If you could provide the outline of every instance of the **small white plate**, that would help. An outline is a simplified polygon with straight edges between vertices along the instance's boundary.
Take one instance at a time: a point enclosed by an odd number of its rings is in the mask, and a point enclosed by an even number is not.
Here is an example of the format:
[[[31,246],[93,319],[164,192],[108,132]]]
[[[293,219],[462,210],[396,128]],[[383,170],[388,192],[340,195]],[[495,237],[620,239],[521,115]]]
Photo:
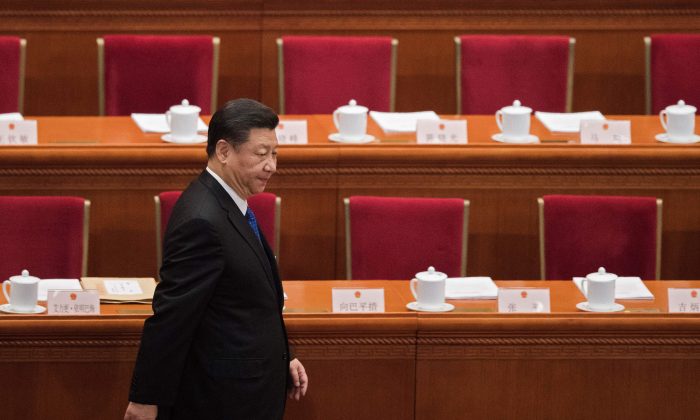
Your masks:
[[[407,308],[414,311],[437,312],[447,312],[451,311],[455,309],[454,305],[448,303],[444,303],[439,306],[431,307],[420,307],[416,301],[406,304]]]
[[[170,133],[162,136],[161,139],[165,141],[166,142],[178,144],[193,144],[205,142],[207,140],[207,136],[203,135],[197,134],[195,138],[192,139],[187,141],[179,140],[175,140],[173,139],[171,134]]]
[[[667,143],[678,144],[690,144],[700,142],[700,135],[693,134],[691,137],[685,138],[670,138],[667,133],[656,134],[655,139],[661,142]]]
[[[514,137],[506,136],[502,133],[497,133],[499,134],[494,134],[491,138],[495,141],[504,143],[515,144],[524,144],[535,143],[539,142],[539,138],[534,135],[530,135],[519,137]]]
[[[332,141],[340,143],[353,144],[362,144],[371,142],[375,140],[374,136],[367,134],[362,139],[358,140],[349,140],[345,139],[338,133],[334,133],[329,135],[328,139]]]
[[[577,304],[576,303],[576,307],[580,310],[587,312],[618,312],[624,310],[625,308],[623,305],[616,303],[613,304],[612,307],[603,310],[599,309],[593,309],[588,306],[588,302],[584,301]]]
[[[0,305],[0,310],[1,312],[18,314],[35,314],[42,313],[46,311],[46,308],[42,306],[36,305],[33,310],[29,311],[18,311],[12,308],[10,304],[2,304],[4,305]]]

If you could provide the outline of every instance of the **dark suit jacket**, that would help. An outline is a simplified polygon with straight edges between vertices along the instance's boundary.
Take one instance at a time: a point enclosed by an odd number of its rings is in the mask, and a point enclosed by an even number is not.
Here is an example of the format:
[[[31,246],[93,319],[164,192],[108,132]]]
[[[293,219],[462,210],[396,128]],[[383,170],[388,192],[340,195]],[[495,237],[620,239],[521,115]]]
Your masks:
[[[264,237],[259,241],[248,224],[245,217],[227,193],[209,173],[204,171],[185,191],[173,209],[164,240],[164,254],[159,283],[153,301],[154,314],[146,321],[131,386],[130,401],[159,405],[159,418],[188,419],[281,419],[284,411],[289,362],[287,338],[282,316],[283,293],[274,257]]]

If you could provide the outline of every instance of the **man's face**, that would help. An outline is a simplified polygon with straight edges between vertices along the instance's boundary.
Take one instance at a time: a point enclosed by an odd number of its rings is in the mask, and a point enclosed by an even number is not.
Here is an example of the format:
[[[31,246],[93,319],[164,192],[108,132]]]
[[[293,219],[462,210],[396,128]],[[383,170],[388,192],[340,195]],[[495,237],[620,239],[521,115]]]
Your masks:
[[[250,130],[249,140],[235,148],[223,139],[217,143],[217,156],[222,164],[223,179],[230,186],[245,200],[252,195],[264,191],[268,180],[276,170],[277,150],[278,141],[274,130],[262,128],[255,128]]]

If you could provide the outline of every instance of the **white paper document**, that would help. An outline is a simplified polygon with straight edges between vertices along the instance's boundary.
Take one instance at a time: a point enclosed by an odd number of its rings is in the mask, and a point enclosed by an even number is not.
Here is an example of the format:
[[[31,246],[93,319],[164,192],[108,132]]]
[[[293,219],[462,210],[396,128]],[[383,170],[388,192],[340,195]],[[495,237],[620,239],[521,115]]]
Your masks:
[[[165,114],[154,114],[132,113],[131,116],[134,121],[141,130],[146,133],[169,133],[170,129],[166,120]],[[199,118],[197,132],[205,132],[209,129],[201,118]]]
[[[653,295],[642,281],[640,277],[618,277],[615,282],[615,299],[644,300],[650,300],[655,299]],[[574,276],[573,281],[583,295],[583,291],[581,285],[583,278]]]
[[[549,131],[554,132],[575,133],[580,131],[580,124],[581,120],[605,120],[605,118],[601,112],[597,111],[570,113],[555,113],[536,111],[535,116]]]
[[[498,294],[498,288],[490,277],[461,277],[459,278],[447,278],[445,286],[445,295],[446,299],[496,299]]]
[[[48,290],[83,290],[80,281],[77,279],[41,279],[38,284],[38,300],[42,301],[46,301],[48,294]]]
[[[418,119],[433,120],[439,120],[439,116],[433,111],[412,112],[406,113],[386,112],[370,111],[370,115],[385,133],[408,133],[416,131],[416,123]]]
[[[143,293],[143,292],[137,280],[104,280],[104,286],[107,294],[116,295],[139,295]]]
[[[13,112],[15,113],[6,113],[0,114],[0,121],[19,121],[23,120],[23,116],[19,113],[17,112]]]

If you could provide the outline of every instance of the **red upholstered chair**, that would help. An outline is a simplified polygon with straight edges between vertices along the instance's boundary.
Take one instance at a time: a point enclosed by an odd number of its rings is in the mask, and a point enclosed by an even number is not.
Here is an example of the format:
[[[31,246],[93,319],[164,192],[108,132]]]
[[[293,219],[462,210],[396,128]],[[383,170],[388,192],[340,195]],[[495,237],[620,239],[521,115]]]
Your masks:
[[[0,113],[23,112],[25,74],[26,52],[26,40],[16,37],[4,36],[0,38]]]
[[[408,198],[353,196],[344,200],[345,210],[346,250],[346,267],[348,279],[411,279],[416,272],[425,271],[430,265],[452,277],[465,275],[466,269],[469,201],[455,198]]]
[[[538,199],[539,209],[541,275],[543,279],[569,279],[575,276],[582,276],[595,271],[600,267],[605,267],[607,271],[622,276],[638,276],[644,279],[660,279],[662,200],[651,197],[549,195]]]
[[[271,193],[265,193],[263,192],[249,197],[248,204],[255,214],[259,227],[269,244],[275,255],[279,256],[280,228],[280,218],[281,198]],[[181,191],[167,191],[154,196],[155,208],[157,266],[159,269],[162,261],[162,241],[174,206],[182,193]]]
[[[523,104],[538,111],[557,112],[570,112],[572,105],[574,54],[575,39],[563,36],[484,35],[463,35],[455,38],[456,56],[457,114],[492,114],[502,107],[512,104],[515,99],[519,99]]]
[[[682,99],[687,103],[696,106],[700,106],[700,85],[697,80],[700,73],[700,34],[661,34],[645,37],[646,65],[646,112],[656,114],[669,105],[675,104]]]
[[[397,40],[387,37],[290,36],[277,39],[278,48],[279,84],[279,105],[281,114],[328,114],[353,99],[359,104],[377,111],[393,111],[394,108]]]
[[[188,99],[190,103],[199,106],[204,114],[210,114],[216,109],[217,91],[219,38],[207,36],[159,36],[137,35],[109,35],[97,40],[98,52],[99,99],[100,115],[128,115],[132,113],[163,113],[172,105],[181,103],[182,99]]]
[[[41,278],[79,278],[87,274],[90,201],[80,197],[8,196],[0,196],[0,256],[0,281],[17,274],[26,268],[31,275]]]
[[[162,241],[174,206],[182,193],[181,191],[167,191],[154,196],[155,211],[156,245],[156,254],[158,271],[160,271],[160,267],[162,262]]]

